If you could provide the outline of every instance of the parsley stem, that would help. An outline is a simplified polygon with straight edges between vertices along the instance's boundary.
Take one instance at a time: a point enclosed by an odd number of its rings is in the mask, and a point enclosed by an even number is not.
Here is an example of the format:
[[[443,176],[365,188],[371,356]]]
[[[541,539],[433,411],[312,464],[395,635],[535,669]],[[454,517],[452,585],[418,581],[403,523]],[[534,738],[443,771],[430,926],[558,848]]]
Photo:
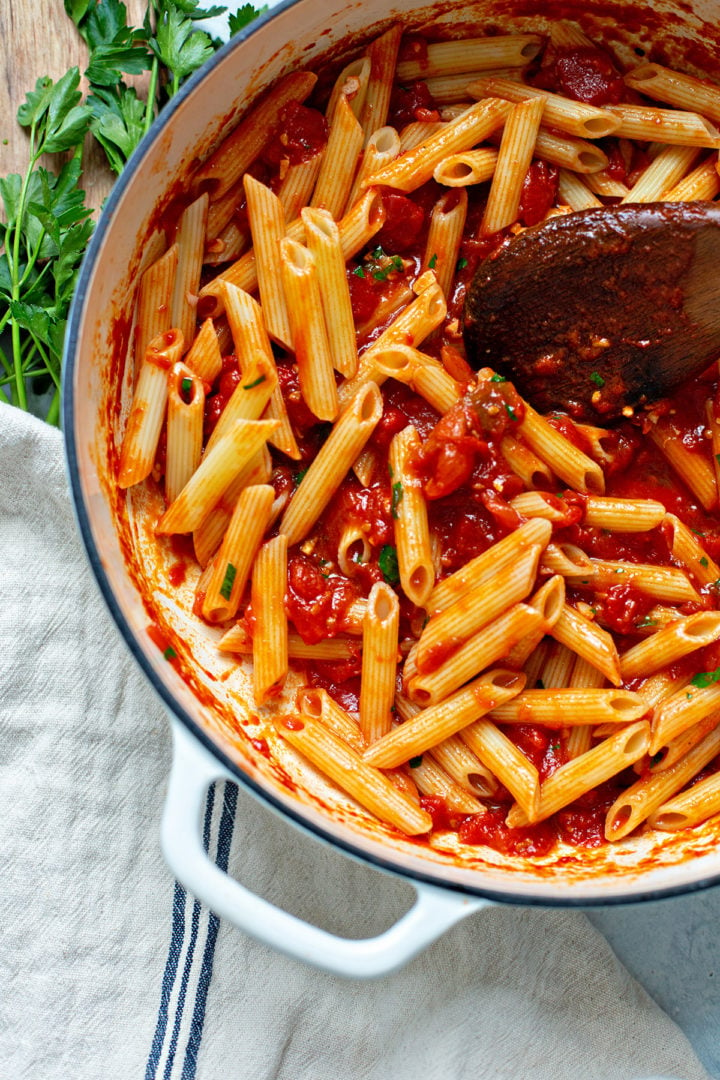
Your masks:
[[[153,57],[148,88],[143,130],[143,135],[148,132],[154,119],[155,107],[155,102],[157,91],[159,72],[159,61],[157,57]]]
[[[56,387],[46,416],[46,422],[54,426],[58,426],[59,419],[60,397],[60,392],[59,387]]]

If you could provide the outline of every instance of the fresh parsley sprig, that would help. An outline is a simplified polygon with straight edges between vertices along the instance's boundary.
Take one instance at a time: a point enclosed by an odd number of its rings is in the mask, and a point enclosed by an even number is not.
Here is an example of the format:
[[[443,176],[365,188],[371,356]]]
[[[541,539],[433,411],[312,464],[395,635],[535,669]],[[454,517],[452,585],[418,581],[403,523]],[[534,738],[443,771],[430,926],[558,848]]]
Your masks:
[[[0,222],[0,400],[41,412],[50,423],[58,423],[61,377],[61,362],[66,323],[80,263],[93,230],[92,212],[82,188],[83,146],[88,130],[103,150],[111,169],[118,175],[163,106],[184,82],[221,44],[197,24],[203,20],[226,13],[225,6],[200,7],[199,0],[149,0],[141,27],[128,25],[126,5],[120,0],[64,0],[65,9],[87,46],[89,57],[84,75],[90,88],[83,99],[79,68],[74,67],[56,81],[42,76],[18,110],[17,121],[28,130],[28,163],[25,172],[0,178],[4,224]],[[246,3],[228,22],[231,35],[248,25],[261,11]],[[39,164],[43,155],[64,155],[56,173]],[[146,89],[141,92],[131,81],[149,72]]]

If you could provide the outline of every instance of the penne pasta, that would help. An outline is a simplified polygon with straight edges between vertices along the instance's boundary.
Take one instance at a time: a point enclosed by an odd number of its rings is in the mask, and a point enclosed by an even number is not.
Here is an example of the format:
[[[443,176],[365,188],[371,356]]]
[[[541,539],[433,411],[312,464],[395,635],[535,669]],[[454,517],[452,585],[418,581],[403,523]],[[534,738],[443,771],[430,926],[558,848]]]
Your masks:
[[[520,692],[524,685],[524,677],[518,673],[497,668],[481,676],[469,685],[438,704],[421,711],[387,734],[364,752],[364,760],[379,767],[388,768],[405,762],[454,734]]]
[[[284,602],[287,583],[287,538],[281,534],[267,541],[260,546],[252,567],[251,586],[251,600],[253,615],[253,688],[256,702],[260,705],[277,693],[284,683],[289,670],[288,625]],[[252,488],[248,488],[244,497],[248,513],[259,513],[264,518],[266,496],[252,504]],[[259,524],[250,523],[250,529],[260,528]]]
[[[255,557],[270,519],[274,492],[270,485],[259,485],[246,488],[241,492],[220,548],[214,559],[202,600],[203,617],[212,623],[225,622],[236,615]]]
[[[419,451],[421,442],[416,430],[411,424],[393,437],[390,447],[388,461],[392,491],[394,530],[400,580],[405,595],[417,606],[425,606],[435,581],[435,576],[431,550],[426,502],[420,481],[412,467],[412,463]]]
[[[276,728],[283,738],[303,754],[312,764],[369,811],[408,835],[425,834],[431,829],[432,822],[429,814],[417,806],[409,796],[398,790],[382,772],[369,765],[340,737],[306,714],[301,720],[292,718],[276,722]]]
[[[361,683],[359,703],[360,727],[367,743],[371,745],[391,730],[391,714],[395,693],[395,680],[398,654],[399,604],[397,594],[384,582],[377,582],[371,589],[363,622]]]

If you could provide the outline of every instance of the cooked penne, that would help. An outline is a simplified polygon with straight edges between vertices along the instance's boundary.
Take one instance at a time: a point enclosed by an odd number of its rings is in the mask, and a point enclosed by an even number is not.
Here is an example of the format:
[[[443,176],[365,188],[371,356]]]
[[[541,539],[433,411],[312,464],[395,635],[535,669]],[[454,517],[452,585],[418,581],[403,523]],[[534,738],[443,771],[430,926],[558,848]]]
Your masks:
[[[692,166],[700,150],[695,146],[667,146],[651,162],[630,190],[623,196],[622,201],[634,203],[658,201],[684,177]]]
[[[669,190],[663,194],[663,200],[669,202],[713,201],[720,192],[720,177],[717,170],[718,155],[714,153],[698,165]]]
[[[712,121],[720,124],[720,88],[713,83],[680,73],[656,63],[644,63],[625,74],[625,81],[628,86],[640,92],[646,96],[674,106],[678,108],[695,110]]]
[[[247,486],[268,483],[271,477],[272,467],[269,453],[265,445],[240,470],[225,490],[216,504],[193,532],[193,547],[196,558],[201,567],[205,568],[219,547],[229,523],[240,492]]]
[[[561,766],[543,782],[540,789],[539,802],[535,820],[544,820],[576,799],[581,795],[603,783],[640,759],[647,751],[650,736],[648,721],[636,721],[579,756]],[[518,803],[509,811],[507,823],[513,827],[525,824],[531,819]]]
[[[376,189],[368,188],[345,215],[338,225],[343,254],[346,261],[358,252],[375,234],[382,226],[385,216],[380,196]],[[241,257],[238,261],[218,275],[200,290],[200,296],[207,309],[206,313],[215,317],[223,312],[224,285],[229,284],[251,293],[259,286],[256,253],[252,250]],[[305,238],[302,221],[298,219],[287,225],[287,236],[302,243]]]
[[[135,330],[135,357],[142,360],[151,341],[171,327],[171,310],[178,259],[178,248],[175,244],[143,272],[140,282],[136,308]]]
[[[278,264],[280,257],[280,245],[285,235],[285,221],[283,209],[278,197],[267,187],[246,173],[244,180],[249,225],[252,233],[259,291],[264,320],[269,336],[287,349],[292,349],[294,345],[285,293],[278,285]]]
[[[720,686],[713,684],[706,686],[697,686],[691,683],[660,702],[654,710],[652,722],[652,737],[649,753],[653,756],[677,737],[710,715],[720,710]]]
[[[697,113],[663,109],[650,106],[623,104],[605,106],[609,112],[619,119],[620,125],[615,132],[615,137],[689,146],[716,148],[720,145],[720,131],[709,121]]]
[[[220,373],[222,366],[222,358],[217,333],[214,326],[213,320],[208,318],[204,321],[184,359],[185,364],[205,383],[212,385]]]
[[[505,121],[497,162],[480,228],[480,234],[486,236],[500,231],[515,222],[518,217],[523,184],[532,158],[545,104],[545,98],[540,97],[521,101],[514,105]]]
[[[430,217],[430,222],[422,266],[422,270],[430,269],[434,272],[444,296],[448,299],[456,269],[462,236],[466,220],[468,203],[467,195],[464,191],[444,193],[433,207]]]
[[[166,412],[168,392],[168,372],[179,359],[183,350],[182,334],[178,330],[172,329],[159,334],[148,343],[138,377],[121,449],[118,473],[118,484],[120,488],[127,488],[141,482],[151,474]]]
[[[432,706],[440,703],[470,679],[476,676],[486,668],[507,656],[513,646],[528,634],[548,624],[542,613],[525,603],[517,603],[473,635],[457,648],[431,672],[414,674],[408,681],[407,692],[412,700],[424,706]]]
[[[649,428],[648,435],[661,451],[673,468],[698,498],[707,511],[716,507],[718,500],[718,488],[713,468],[705,458],[695,451],[685,446],[677,429],[670,418],[664,416]]]
[[[288,674],[288,623],[284,604],[287,581],[287,538],[281,534],[267,541],[260,546],[252,568],[251,583],[251,600],[253,615],[253,688],[256,702],[261,705],[281,688]],[[253,506],[250,494],[255,489],[247,488],[245,498],[249,513],[258,513],[258,501]],[[265,505],[260,501],[259,513],[264,513]],[[251,521],[247,527],[251,530],[256,527]]]
[[[336,417],[339,408],[331,354],[323,313],[319,279],[313,254],[306,247],[285,237],[280,244],[280,265],[291,329],[291,334],[302,395],[310,410],[320,419],[330,421]]]
[[[702,585],[713,585],[720,580],[720,567],[710,556],[696,534],[674,514],[668,513],[664,517],[664,521],[668,528],[670,535],[670,551],[673,558],[683,565],[688,572]]]
[[[553,481],[553,475],[549,467],[534,453],[510,435],[505,435],[501,441],[500,447],[502,455],[511,470],[522,479],[527,488],[539,488],[549,486]]]
[[[400,83],[441,75],[479,71],[503,67],[522,67],[535,58],[540,50],[542,40],[537,34],[512,34],[488,37],[468,38],[458,41],[430,43],[419,60],[408,59],[400,61],[397,66],[396,77]]]
[[[184,363],[176,363],[168,374],[168,398],[166,440],[165,492],[167,501],[172,502],[188,481],[201,461],[205,395],[202,381]]]
[[[215,557],[202,601],[203,616],[211,623],[225,622],[236,615],[253,563],[270,519],[274,492],[270,485],[259,485],[246,488],[241,492],[220,548]]]
[[[510,104],[492,96],[474,105],[453,122],[446,125],[417,146],[407,150],[396,159],[363,181],[364,187],[384,185],[406,192],[413,191],[431,178],[437,165],[449,155],[470,149],[503,124],[511,108]]]
[[[603,673],[614,686],[621,686],[621,667],[616,645],[611,635],[578,612],[574,607],[566,603],[560,616],[548,631],[557,640],[585,659]]]
[[[478,799],[469,793],[448,774],[434,759],[429,752],[414,760],[407,768],[419,791],[423,794],[442,798],[451,812],[464,815],[483,812],[483,805]]]
[[[188,206],[180,216],[176,240],[178,255],[171,309],[171,325],[180,328],[187,349],[195,336],[197,296],[199,291],[205,241],[206,224],[208,212],[208,194],[204,193]]]
[[[611,531],[626,532],[644,532],[654,528],[661,523],[665,515],[665,507],[656,500],[630,499],[590,496],[586,499],[584,522],[587,525]]]
[[[431,617],[421,635],[418,643],[417,662],[418,671],[422,673],[431,672],[440,665],[453,647],[462,644],[513,605],[526,598],[532,590],[536,579],[541,550],[541,545],[531,545],[517,556],[509,565],[498,568],[482,583],[469,591],[439,613]]]
[[[359,115],[366,143],[374,131],[386,124],[401,38],[403,31],[402,25],[396,24],[370,43],[365,54],[370,62],[370,72],[364,101]]]
[[[481,148],[452,154],[444,158],[434,169],[433,176],[436,182],[451,187],[461,188],[490,180],[494,176],[498,160],[498,151],[490,148]]]
[[[414,391],[422,396],[440,413],[446,412],[459,401],[462,395],[460,384],[444,369],[441,363],[431,356],[408,345],[398,344],[389,346],[373,354],[372,369],[380,378],[381,382],[388,378],[392,378],[410,385]]]
[[[512,80],[484,77],[468,84],[468,91],[472,97],[481,100],[489,98],[500,98],[516,103],[530,99],[542,99],[544,103],[544,118],[546,125],[558,131],[581,138],[599,138],[614,134],[621,122],[608,111]]]
[[[363,622],[362,665],[359,705],[360,725],[367,744],[371,745],[391,730],[391,714],[395,693],[395,681],[398,655],[399,605],[397,594],[385,582],[377,582],[371,589]]]
[[[238,181],[272,138],[276,130],[282,109],[291,102],[304,102],[317,82],[317,77],[308,71],[299,71],[290,73],[280,80],[223,141],[217,149],[195,174],[194,180],[197,187],[207,181],[213,181],[213,198],[219,198]]]
[[[494,709],[491,715],[496,722],[506,724],[526,723],[533,724],[539,723],[550,729],[559,729],[576,724],[628,723],[640,719],[648,710],[647,704],[636,694],[629,691],[587,688],[565,687],[525,690],[511,702]]]
[[[331,730],[341,738],[359,754],[363,752],[367,745],[358,721],[340,706],[324,688],[304,687],[296,693],[295,706],[300,717],[321,721],[325,727]]]
[[[358,644],[345,638],[334,638],[316,643],[305,643],[298,633],[287,633],[288,658],[312,661],[337,660],[346,660],[358,654]],[[224,634],[218,643],[218,647],[221,651],[242,654],[253,654],[253,637],[242,623],[237,623]]]
[[[520,692],[524,685],[524,677],[519,673],[501,669],[496,669],[481,676],[469,685],[438,704],[423,710],[394,729],[364,752],[364,760],[379,767],[389,768],[407,761],[452,735]]]
[[[566,574],[567,583],[579,587],[588,586],[597,590],[620,584],[628,584],[642,592],[661,600],[680,602],[700,602],[700,596],[690,582],[685,571],[675,567],[667,567],[650,564],[635,563],[594,559],[590,559],[580,574]]]
[[[563,202],[569,206],[571,210],[578,211],[596,208],[603,206],[601,202],[590,189],[581,176],[567,167],[560,167],[558,182],[558,193]]]
[[[649,674],[669,665],[684,656],[720,638],[720,612],[700,612],[693,615],[679,618],[675,621],[628,650],[620,656],[620,669],[624,679]]]
[[[301,484],[297,489],[280,523],[280,532],[287,534],[289,544],[294,544],[305,537],[340,484],[379,421],[382,411],[382,400],[377,384],[369,382],[362,387],[336,422],[329,436],[308,469]]]
[[[263,321],[262,311],[256,301],[245,291],[226,281],[221,286],[224,299],[224,307],[232,335],[233,343],[243,374],[247,374],[250,358],[262,353],[275,373],[275,365],[269,337]],[[274,387],[267,409],[267,418],[275,421],[277,426],[271,437],[271,443],[290,457],[296,459],[300,456],[294,433],[291,427],[284,398],[278,387]]]
[[[351,300],[338,228],[329,212],[306,207],[301,214],[305,228],[308,249],[314,258],[318,285],[331,361],[336,370],[346,377],[351,378],[356,374],[358,364],[357,349]]]
[[[388,461],[392,491],[394,530],[400,580],[405,595],[417,606],[424,606],[434,585],[435,577],[431,551],[426,502],[420,481],[412,467],[412,461],[419,451],[421,441],[414,427],[409,425],[393,437],[390,447]]]
[[[720,726],[712,731],[682,759],[670,768],[640,779],[623,792],[607,811],[605,832],[608,839],[620,839],[632,832],[655,811],[679,791],[720,752]]]
[[[525,523],[514,532],[492,546],[485,552],[470,561],[463,567],[437,584],[433,590],[428,602],[428,611],[439,612],[448,607],[473,588],[483,585],[498,571],[513,565],[519,557],[536,545],[543,547],[547,544],[552,533],[552,526],[539,518]]]
[[[257,351],[253,357],[246,356],[243,370],[240,380],[224,408],[206,444],[205,453],[210,452],[216,443],[237,420],[258,420],[263,414],[270,399],[278,384],[275,368],[264,351]]]
[[[537,769],[509,738],[487,716],[468,725],[460,731],[460,737],[511,793],[530,821],[534,821],[538,811],[539,789],[539,777]]]
[[[345,96],[341,94],[334,112],[326,149],[310,205],[328,211],[336,222],[341,218],[347,206],[363,144],[363,130]]]
[[[301,720],[292,718],[277,721],[276,728],[283,738],[297,749],[321,772],[330,778],[335,784],[381,820],[386,821],[408,835],[416,835],[428,832],[432,825],[430,815],[418,807],[409,796],[398,790],[382,772],[369,765],[340,737],[306,714]]]
[[[716,773],[696,783],[688,790],[664,803],[647,817],[650,827],[666,831],[676,831],[702,823],[720,811],[720,774]]]
[[[538,456],[549,466],[553,473],[577,491],[600,495],[604,494],[604,475],[599,465],[580,450],[551,425],[551,424],[526,403],[524,415],[518,427],[521,437]]]
[[[299,218],[303,209],[310,203],[318,178],[323,157],[323,153],[319,152],[308,159],[289,165],[281,184],[277,192],[278,198],[283,208],[286,222],[294,222]]]
[[[271,421],[249,421],[239,420],[218,440],[211,452],[204,457],[200,465],[183,489],[161,517],[155,528],[157,534],[166,534],[192,532],[200,526],[235,478],[265,444],[276,425]]]

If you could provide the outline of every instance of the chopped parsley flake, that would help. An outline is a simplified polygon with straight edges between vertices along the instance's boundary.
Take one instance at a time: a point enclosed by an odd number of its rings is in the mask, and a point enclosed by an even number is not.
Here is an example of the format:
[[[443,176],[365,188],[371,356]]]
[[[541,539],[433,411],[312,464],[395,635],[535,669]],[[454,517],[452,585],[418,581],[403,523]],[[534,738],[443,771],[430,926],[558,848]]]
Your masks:
[[[262,374],[249,384],[243,384],[243,389],[248,390],[253,388],[261,384],[266,381],[266,375]]]
[[[435,269],[437,262],[438,257],[436,252],[431,257],[428,263],[428,267],[431,269]]]
[[[163,652],[163,656],[167,661],[171,661],[177,657],[177,653],[172,646],[168,646]]]
[[[295,486],[299,485],[309,470],[306,468],[301,470],[294,476]]]
[[[720,666],[713,671],[697,673],[691,680],[691,684],[698,688],[706,688],[720,681]]]
[[[456,267],[457,271],[459,271],[467,267],[468,261],[464,256],[458,259]]]
[[[392,484],[391,512],[393,519],[399,519],[398,509],[399,505],[403,498],[404,493],[403,490],[402,483],[399,481]]]
[[[361,278],[365,278],[365,273],[362,266],[358,266],[351,272],[355,275]]]
[[[391,585],[396,585],[399,581],[399,574],[397,554],[396,548],[391,545],[384,545],[380,551],[378,559],[378,564],[385,581]]]
[[[699,563],[702,567],[707,568],[709,564],[708,559],[704,556],[699,559]]]
[[[220,594],[225,600],[229,600],[231,594],[237,571],[235,565],[228,563],[223,581],[220,590]]]
[[[651,627],[657,625],[658,621],[649,617],[645,617],[645,618],[636,623],[636,628],[639,629]]]
[[[597,386],[601,388],[605,386],[605,381],[603,377],[597,372],[592,372],[589,377],[592,382]]]
[[[490,381],[496,383],[501,383],[506,381],[505,377],[498,374],[494,374],[490,377]]]
[[[181,394],[189,394],[192,389],[192,379],[187,377],[182,379],[181,384]]]
[[[505,403],[505,407],[507,414],[511,420],[516,421],[517,417],[515,410],[509,404]]]

